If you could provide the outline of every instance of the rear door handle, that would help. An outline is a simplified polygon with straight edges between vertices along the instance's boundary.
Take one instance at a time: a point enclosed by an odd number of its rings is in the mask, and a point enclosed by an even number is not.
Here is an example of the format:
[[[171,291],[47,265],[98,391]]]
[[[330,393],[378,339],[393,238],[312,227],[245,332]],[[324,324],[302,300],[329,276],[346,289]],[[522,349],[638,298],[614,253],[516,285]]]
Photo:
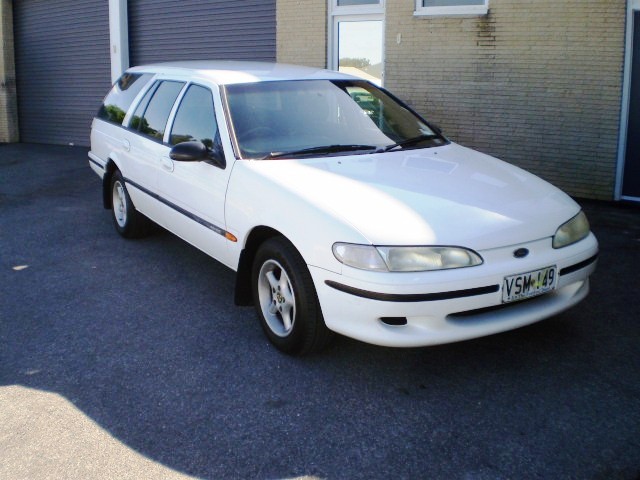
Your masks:
[[[130,152],[130,143],[127,139],[123,139],[122,142],[123,149],[128,152],[129,150]]]

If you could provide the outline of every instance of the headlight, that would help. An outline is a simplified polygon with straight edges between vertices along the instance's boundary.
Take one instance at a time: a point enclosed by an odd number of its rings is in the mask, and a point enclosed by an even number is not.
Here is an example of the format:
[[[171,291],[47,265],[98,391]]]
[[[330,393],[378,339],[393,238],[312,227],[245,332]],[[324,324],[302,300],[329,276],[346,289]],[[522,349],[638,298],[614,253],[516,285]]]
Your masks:
[[[334,255],[341,263],[360,269],[378,271],[388,271],[387,267],[379,253],[375,247],[366,245],[349,244],[343,243],[335,243],[332,248]]]
[[[332,246],[335,257],[342,263],[358,269],[378,271],[407,272],[429,271],[468,267],[483,264],[483,259],[473,251],[460,247],[422,246],[414,247],[399,247],[360,245],[341,243],[337,243]]]
[[[590,233],[590,227],[586,215],[581,211],[580,213],[564,224],[559,227],[553,238],[553,248],[559,248],[567,246],[577,242],[585,238]]]

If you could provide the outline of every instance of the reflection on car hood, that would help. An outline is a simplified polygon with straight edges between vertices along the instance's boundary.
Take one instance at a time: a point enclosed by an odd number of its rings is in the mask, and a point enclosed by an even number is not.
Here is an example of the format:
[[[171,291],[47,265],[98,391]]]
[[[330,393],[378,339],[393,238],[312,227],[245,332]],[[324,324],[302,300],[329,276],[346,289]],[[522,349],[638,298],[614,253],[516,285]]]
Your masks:
[[[323,209],[330,210],[348,222],[374,245],[458,245],[479,250],[515,244],[552,236],[557,227],[579,212],[579,206],[563,192],[537,177],[509,164],[455,144],[444,147],[354,156],[341,156],[311,159],[252,162],[256,170]]]

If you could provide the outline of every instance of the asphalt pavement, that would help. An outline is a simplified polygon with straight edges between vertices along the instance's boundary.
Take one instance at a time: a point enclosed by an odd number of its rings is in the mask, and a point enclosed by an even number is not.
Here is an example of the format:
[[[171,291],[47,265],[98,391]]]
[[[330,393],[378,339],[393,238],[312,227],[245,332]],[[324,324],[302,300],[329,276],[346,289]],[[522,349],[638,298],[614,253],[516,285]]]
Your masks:
[[[0,145],[0,478],[158,478],[277,479],[303,477],[329,479],[640,479],[640,310],[638,298],[640,263],[640,207],[593,201],[582,202],[602,249],[590,296],[579,306],[551,319],[515,331],[451,345],[412,349],[381,348],[340,337],[328,351],[311,357],[291,358],[272,348],[261,331],[253,309],[233,305],[234,273],[164,230],[142,240],[126,241],[116,234],[108,211],[102,208],[99,178],[88,167],[87,148],[43,145]]]

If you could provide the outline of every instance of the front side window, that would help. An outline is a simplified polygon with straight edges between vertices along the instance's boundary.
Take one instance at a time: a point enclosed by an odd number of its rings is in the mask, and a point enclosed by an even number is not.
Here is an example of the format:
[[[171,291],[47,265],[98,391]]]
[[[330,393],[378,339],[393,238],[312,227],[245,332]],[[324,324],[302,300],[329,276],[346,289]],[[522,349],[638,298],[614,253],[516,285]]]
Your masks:
[[[181,102],[176,114],[171,131],[169,143],[173,145],[183,142],[190,141],[200,141],[209,148],[213,148],[218,136],[218,131],[214,108],[213,98],[210,90],[204,87],[197,85],[191,85],[188,89]]]
[[[416,0],[416,15],[445,15],[468,14],[486,14],[488,11],[488,0]]]
[[[184,86],[184,82],[168,81],[161,81],[147,93],[138,106],[131,119],[130,124],[130,128],[137,130],[141,133],[160,141],[163,139],[169,115],[177,97]]]
[[[319,150],[326,149],[322,154],[343,154],[349,152],[369,153],[387,148],[394,144],[411,140],[407,148],[437,146],[447,142],[444,138],[429,127],[427,123],[405,106],[371,83],[357,80],[307,80],[303,81],[280,81],[230,85],[225,88],[229,111],[237,143],[243,158],[264,158],[280,156],[284,153],[306,150],[313,154]]]
[[[98,118],[121,125],[129,108],[137,95],[153,76],[153,74],[124,73],[116,82],[109,93],[105,98],[101,107],[97,115]]]

